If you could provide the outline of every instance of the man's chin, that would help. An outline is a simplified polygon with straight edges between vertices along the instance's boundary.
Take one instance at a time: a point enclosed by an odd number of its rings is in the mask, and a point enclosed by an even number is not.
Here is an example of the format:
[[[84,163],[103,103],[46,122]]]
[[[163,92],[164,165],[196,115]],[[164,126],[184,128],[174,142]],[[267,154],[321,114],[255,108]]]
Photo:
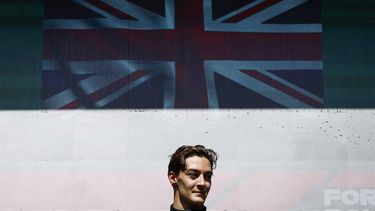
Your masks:
[[[196,196],[192,197],[192,200],[191,200],[193,204],[199,206],[203,206],[204,202],[205,202],[205,198],[204,198],[200,196]]]
[[[190,197],[186,198],[183,200],[182,199],[182,203],[189,206],[190,207],[192,207],[199,208],[203,206],[205,201],[205,197],[203,196],[196,195],[192,194],[194,195],[190,195]]]

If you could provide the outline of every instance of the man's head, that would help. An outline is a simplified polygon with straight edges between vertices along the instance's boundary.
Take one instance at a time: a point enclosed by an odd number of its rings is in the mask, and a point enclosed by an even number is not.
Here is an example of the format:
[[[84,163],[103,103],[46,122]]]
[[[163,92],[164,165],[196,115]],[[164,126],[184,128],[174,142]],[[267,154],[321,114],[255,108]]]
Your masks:
[[[213,169],[215,169],[218,156],[212,149],[208,149],[201,145],[189,146],[184,145],[177,149],[175,153],[171,155],[171,158],[168,167],[168,178],[174,190],[174,200],[173,204],[174,208],[178,209],[199,208],[203,206],[211,186],[211,178],[213,174]]]

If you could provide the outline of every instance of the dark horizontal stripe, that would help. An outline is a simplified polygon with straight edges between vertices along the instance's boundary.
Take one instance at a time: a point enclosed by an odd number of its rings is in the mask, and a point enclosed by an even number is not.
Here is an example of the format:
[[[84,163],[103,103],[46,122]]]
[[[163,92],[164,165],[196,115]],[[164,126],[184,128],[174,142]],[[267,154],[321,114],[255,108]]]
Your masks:
[[[368,77],[348,76],[343,76],[335,75],[333,76],[324,78],[325,87],[330,88],[375,88],[375,76],[371,77],[367,76]]]
[[[40,87],[41,85],[41,76],[40,74],[28,75],[17,74],[11,75],[7,75],[1,74],[0,81],[0,88],[4,87],[13,88],[31,88]]]
[[[343,64],[339,62],[333,63],[324,63],[325,76],[328,77],[342,76],[349,77],[355,76],[360,77],[375,77],[375,70],[374,72],[375,66],[375,62],[374,60],[372,64],[367,64],[362,62],[359,64],[346,64],[348,63]]]
[[[369,99],[374,99],[375,101],[375,88],[360,88],[356,87],[342,88],[343,87],[336,88],[332,88],[326,87],[325,92],[326,90],[325,97],[330,98],[344,99],[345,97],[347,98],[351,98],[359,100],[357,101]]]
[[[0,54],[0,62],[9,61],[15,61],[23,63],[28,63],[28,62],[32,63],[37,59],[41,59],[42,47],[43,42],[42,31],[40,28],[25,28],[20,27],[16,28],[11,28],[3,29],[5,28],[0,29],[0,47],[1,45]]]
[[[19,109],[27,110],[31,110],[40,109],[42,108],[42,104],[40,100],[38,99],[29,100],[27,99],[10,99],[4,100],[6,99],[0,99],[0,109],[3,110],[21,110]]]
[[[338,100],[336,99],[332,102],[325,102],[325,108],[332,108],[334,109],[339,108],[344,109],[342,108],[351,109],[371,109],[375,108],[375,100],[371,100],[371,99],[364,101],[359,102],[356,100],[350,99]]]
[[[26,49],[15,44],[13,46],[9,46],[14,49],[5,49],[5,47],[4,42],[0,41],[1,47],[3,48],[0,53],[0,61],[7,61],[12,62],[10,61],[15,61],[23,63],[35,63],[35,59],[40,59],[41,57],[41,51],[37,51],[37,49]],[[33,45],[29,45],[30,48],[37,48],[37,46]],[[42,42],[39,42],[39,45],[42,45]]]
[[[41,56],[37,57],[25,55],[25,54],[12,57],[11,56],[1,57],[4,54],[0,54],[0,65],[1,75],[6,74],[33,74],[37,73],[37,69],[41,70],[42,63]],[[36,52],[34,53],[41,54],[40,52]],[[0,45],[2,44],[0,41]]]
[[[25,77],[25,78],[29,77],[33,77],[36,75],[40,75],[41,73],[42,66],[41,61],[37,61],[35,62],[40,62],[40,65],[28,64],[30,65],[26,64],[19,65],[17,62],[18,61],[13,61],[13,64],[10,64],[6,67],[0,66],[1,74],[0,72],[0,77],[12,77],[12,75],[16,75],[18,77]],[[0,80],[4,80],[2,79],[0,79]],[[1,62],[0,64],[1,66]],[[0,85],[1,87],[1,83]]]
[[[357,9],[355,8],[352,7],[343,9],[339,8],[334,8],[327,10],[324,11],[323,14],[322,14],[325,19],[330,18],[371,18],[375,17],[374,8],[363,8]]]
[[[371,0],[362,0],[358,1],[350,0],[323,0],[322,3],[323,3],[322,5],[324,9],[334,8],[338,9],[339,8],[357,8],[355,9],[362,8],[375,8],[375,1]]]
[[[13,4],[15,5],[22,4],[20,5],[33,3],[39,4],[43,4],[43,1],[45,0],[1,0],[0,7],[3,4]],[[50,1],[52,0],[48,0]]]
[[[27,100],[40,99],[41,94],[41,90],[39,85],[38,87],[37,83],[36,86],[28,87],[8,87],[0,86],[0,95],[2,100],[8,100],[6,99],[13,100],[11,99],[15,100],[22,99]]]
[[[326,88],[325,91],[325,106],[328,108],[375,108],[375,89],[357,88]]]
[[[347,18],[341,17],[343,18],[324,18],[323,21],[323,28],[354,28],[358,29],[369,28],[375,28],[375,19],[374,17],[368,18]]]
[[[43,21],[41,17],[0,17],[0,27],[7,27],[11,28],[14,27],[29,27],[42,28],[43,24]]]
[[[41,4],[1,4],[0,2],[0,18],[3,17],[9,16],[10,17],[18,17],[16,16],[25,17],[31,17],[35,16],[38,17],[42,17],[43,15],[43,5]]]
[[[335,29],[337,30],[332,29],[326,30],[323,37],[324,43],[324,66],[325,70],[329,71],[333,71],[340,75],[340,72],[349,71],[356,73],[372,71],[374,70],[375,64],[374,56],[375,52],[375,42],[373,41],[375,36],[375,28],[363,30],[364,29]],[[356,68],[352,70],[349,68]]]
[[[25,72],[21,71],[26,67],[29,69],[38,69],[42,64],[40,53],[39,51],[31,51],[30,53],[40,54],[38,55],[40,56],[31,56],[22,58],[22,60],[17,60],[13,57],[7,56],[9,57],[1,57],[5,54],[0,54],[0,60],[1,74],[15,74],[13,73],[21,74],[25,73],[25,74],[29,73],[29,71]],[[17,70],[17,72],[14,71]],[[30,73],[33,74],[35,73]]]

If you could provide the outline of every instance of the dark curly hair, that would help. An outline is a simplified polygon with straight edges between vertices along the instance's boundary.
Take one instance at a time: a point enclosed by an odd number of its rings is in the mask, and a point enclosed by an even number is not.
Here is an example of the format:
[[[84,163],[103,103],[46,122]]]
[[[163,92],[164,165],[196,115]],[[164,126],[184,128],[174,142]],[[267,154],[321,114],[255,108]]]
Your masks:
[[[179,174],[181,170],[185,170],[186,166],[185,160],[189,157],[195,156],[204,157],[208,159],[211,165],[211,169],[215,169],[216,168],[216,164],[218,157],[218,155],[214,150],[205,148],[206,147],[202,145],[198,145],[192,146],[184,145],[180,147],[171,155],[170,156],[171,158],[168,167],[168,174],[171,170],[173,172],[177,175]]]

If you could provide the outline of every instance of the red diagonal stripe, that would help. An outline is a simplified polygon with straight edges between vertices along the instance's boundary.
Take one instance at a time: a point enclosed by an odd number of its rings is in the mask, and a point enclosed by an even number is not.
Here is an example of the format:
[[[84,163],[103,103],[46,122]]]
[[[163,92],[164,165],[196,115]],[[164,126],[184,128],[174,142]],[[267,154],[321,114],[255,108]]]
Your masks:
[[[75,100],[59,108],[60,109],[75,109],[79,108],[81,104],[80,104],[79,100]]]
[[[146,70],[138,70],[126,76],[121,78],[110,84],[90,94],[89,97],[93,102],[95,102],[116,91],[121,88],[126,86],[143,76],[147,74],[149,72]]]
[[[137,19],[115,8],[99,0],[85,0],[88,2],[109,13],[121,19],[128,19],[137,20]]]
[[[129,74],[129,75],[119,79],[116,81],[90,94],[89,97],[93,102],[95,102],[101,99],[107,95],[125,86],[134,81],[147,74],[149,72],[145,70],[139,70]],[[81,105],[78,99],[73,101],[59,108],[60,109],[76,109],[80,107]]]
[[[240,70],[243,72],[259,80],[289,95],[299,100],[304,102],[309,105],[316,108],[320,108],[324,106],[320,103],[320,102],[305,95],[281,83],[255,70]]]
[[[267,0],[265,1],[238,14],[227,19],[222,22],[226,23],[237,23],[246,18],[260,11],[277,3],[281,1],[282,0]]]

